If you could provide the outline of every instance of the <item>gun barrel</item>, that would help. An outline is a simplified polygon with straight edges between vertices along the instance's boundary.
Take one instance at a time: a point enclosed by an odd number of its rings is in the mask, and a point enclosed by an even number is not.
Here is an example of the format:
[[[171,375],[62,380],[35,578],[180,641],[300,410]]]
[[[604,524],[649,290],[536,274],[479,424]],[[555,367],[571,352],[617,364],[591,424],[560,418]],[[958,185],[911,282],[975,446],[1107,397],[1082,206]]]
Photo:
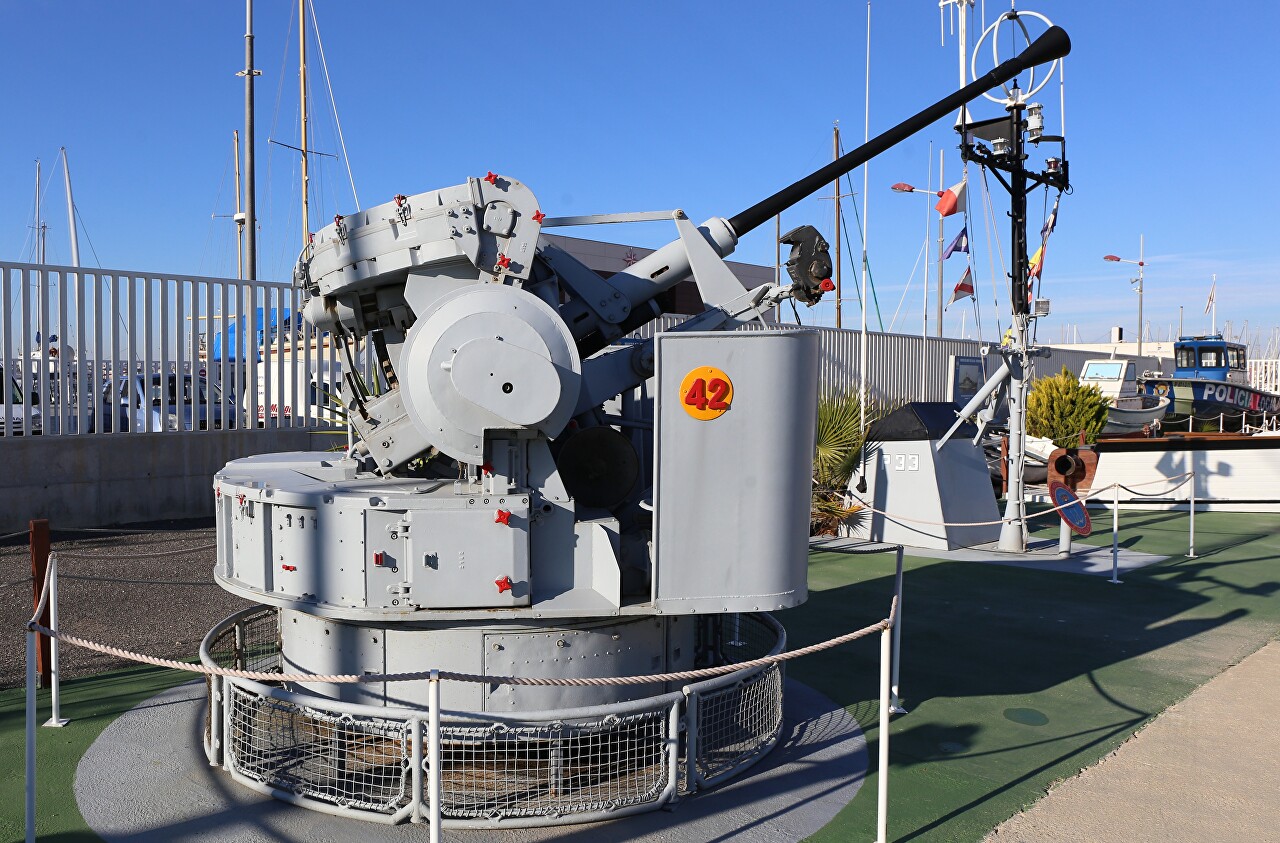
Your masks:
[[[1010,80],[1026,69],[1067,55],[1070,50],[1070,40],[1066,32],[1058,26],[1052,26],[1018,55],[1000,64],[988,73],[825,166],[736,215],[728,221],[739,237],[833,181],[989,90]]]

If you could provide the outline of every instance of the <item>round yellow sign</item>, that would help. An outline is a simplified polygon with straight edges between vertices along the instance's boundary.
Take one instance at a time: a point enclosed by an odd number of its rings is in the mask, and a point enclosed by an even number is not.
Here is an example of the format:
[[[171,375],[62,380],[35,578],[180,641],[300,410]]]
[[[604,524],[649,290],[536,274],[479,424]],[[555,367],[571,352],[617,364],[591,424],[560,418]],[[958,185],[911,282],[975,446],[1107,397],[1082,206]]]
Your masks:
[[[733,384],[728,375],[715,367],[698,367],[687,374],[680,385],[680,395],[683,408],[692,417],[699,420],[714,420],[730,409],[733,398]]]

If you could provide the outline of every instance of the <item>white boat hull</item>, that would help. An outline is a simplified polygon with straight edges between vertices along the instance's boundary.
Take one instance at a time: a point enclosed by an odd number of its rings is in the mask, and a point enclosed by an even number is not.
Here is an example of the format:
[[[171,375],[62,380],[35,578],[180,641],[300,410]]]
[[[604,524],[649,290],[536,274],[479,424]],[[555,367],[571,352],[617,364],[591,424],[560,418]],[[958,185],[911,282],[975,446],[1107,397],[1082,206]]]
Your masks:
[[[1140,395],[1116,399],[1112,406],[1108,408],[1107,422],[1103,433],[1125,433],[1137,431],[1166,415],[1170,402],[1169,397],[1160,397]]]

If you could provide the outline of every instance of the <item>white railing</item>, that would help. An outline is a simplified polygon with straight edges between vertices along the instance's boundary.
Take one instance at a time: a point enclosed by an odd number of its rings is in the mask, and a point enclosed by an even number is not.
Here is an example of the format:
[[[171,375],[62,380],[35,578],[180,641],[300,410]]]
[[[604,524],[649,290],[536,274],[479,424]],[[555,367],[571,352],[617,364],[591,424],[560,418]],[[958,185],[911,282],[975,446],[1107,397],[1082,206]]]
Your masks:
[[[343,366],[339,346],[301,319],[302,292],[290,284],[162,273],[0,262],[0,437],[42,432],[46,435],[103,435],[111,433],[292,427],[330,427],[342,414],[335,410]]]
[[[1275,393],[1280,393],[1280,359],[1261,359],[1257,360],[1249,360],[1247,366],[1249,385],[1257,390]]]

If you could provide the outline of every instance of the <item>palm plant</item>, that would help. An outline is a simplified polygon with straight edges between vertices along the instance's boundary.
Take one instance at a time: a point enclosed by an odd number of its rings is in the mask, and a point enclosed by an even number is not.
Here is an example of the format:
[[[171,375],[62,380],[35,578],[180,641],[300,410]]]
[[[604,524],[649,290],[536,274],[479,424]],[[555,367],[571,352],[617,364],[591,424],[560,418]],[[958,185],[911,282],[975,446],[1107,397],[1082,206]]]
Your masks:
[[[862,427],[862,406],[856,394],[823,396],[818,402],[813,473],[813,485],[811,509],[811,534],[816,535],[836,535],[840,526],[861,509],[860,505],[848,506],[846,490],[853,472],[862,456],[865,436]],[[879,402],[869,401],[866,415],[870,423],[885,414]]]

